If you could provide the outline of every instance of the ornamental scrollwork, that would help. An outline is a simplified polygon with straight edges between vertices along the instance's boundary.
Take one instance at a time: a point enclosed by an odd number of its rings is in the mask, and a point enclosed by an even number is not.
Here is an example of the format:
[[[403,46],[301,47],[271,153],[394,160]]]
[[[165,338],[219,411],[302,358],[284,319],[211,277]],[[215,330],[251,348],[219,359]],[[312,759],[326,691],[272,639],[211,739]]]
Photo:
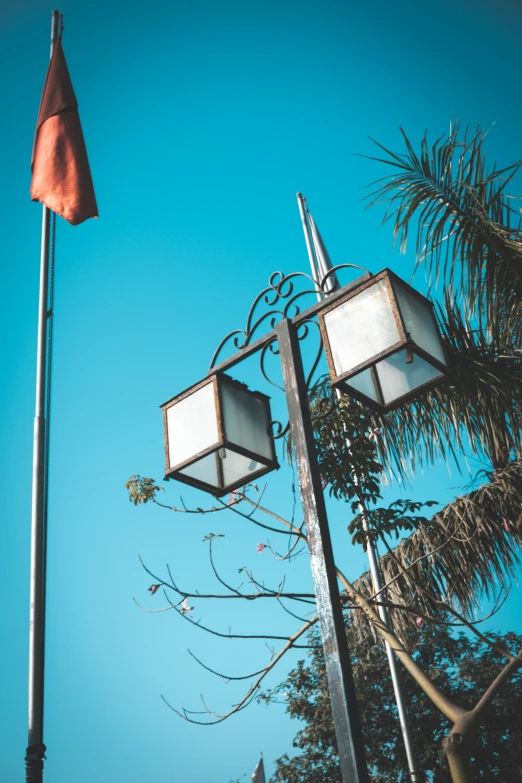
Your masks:
[[[270,277],[268,286],[257,295],[249,311],[244,329],[236,329],[229,333],[219,344],[211,360],[209,372],[218,364],[218,360],[226,347],[233,347],[235,352],[239,351],[252,344],[254,338],[258,336],[261,326],[268,324],[271,331],[279,321],[286,318],[293,318],[301,312],[300,300],[305,297],[326,297],[331,291],[331,281],[336,279],[336,273],[342,269],[356,269],[366,272],[364,268],[354,264],[342,264],[334,267],[318,282],[312,276],[302,272],[295,272],[285,275],[279,271],[274,272]],[[299,283],[304,283],[304,288],[300,291]]]

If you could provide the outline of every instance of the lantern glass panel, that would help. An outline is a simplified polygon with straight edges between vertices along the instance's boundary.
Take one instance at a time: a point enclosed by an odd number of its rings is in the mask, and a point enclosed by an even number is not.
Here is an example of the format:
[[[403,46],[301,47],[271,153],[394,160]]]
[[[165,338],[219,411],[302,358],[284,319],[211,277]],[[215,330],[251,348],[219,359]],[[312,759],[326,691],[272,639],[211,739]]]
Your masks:
[[[223,449],[218,452],[219,455],[224,454],[224,458],[218,457],[221,461],[221,465],[223,474],[223,484],[227,487],[236,484],[240,481],[246,483],[250,475],[264,467],[264,465],[248,457],[239,454],[229,449]]]
[[[411,338],[418,346],[443,364],[447,364],[431,306],[412,293],[394,279],[393,284],[404,325]]]
[[[219,485],[217,466],[217,457],[215,452],[212,453],[179,471],[179,473],[186,476],[216,487]]]
[[[328,312],[324,316],[324,321],[327,332],[336,375],[341,375],[366,362],[398,343],[401,339],[388,289],[384,280],[380,280]]]
[[[416,389],[429,383],[443,375],[440,370],[431,365],[418,355],[414,354],[411,363],[406,363],[406,350],[401,350],[375,365],[381,388],[385,405],[393,404],[394,401],[408,395]],[[354,379],[350,379],[347,383],[352,384]]]
[[[379,397],[375,386],[374,377],[371,369],[367,369],[350,378],[348,382],[350,387],[366,396],[375,402],[379,402]]]
[[[224,382],[220,388],[222,406],[223,426],[228,442],[244,448],[270,460],[274,458],[272,441],[269,431],[269,421],[268,408],[262,399],[234,384]],[[233,469],[228,463],[228,454],[223,463],[225,471]],[[253,471],[247,469],[245,475]],[[227,485],[232,482],[225,479]],[[245,466],[251,461],[247,459]],[[234,459],[240,456],[235,454]],[[256,463],[258,469],[260,464]]]
[[[168,440],[170,465],[176,465],[181,463],[216,443],[219,439],[216,412],[215,407],[214,384],[209,382],[167,409],[167,424],[169,436]]]

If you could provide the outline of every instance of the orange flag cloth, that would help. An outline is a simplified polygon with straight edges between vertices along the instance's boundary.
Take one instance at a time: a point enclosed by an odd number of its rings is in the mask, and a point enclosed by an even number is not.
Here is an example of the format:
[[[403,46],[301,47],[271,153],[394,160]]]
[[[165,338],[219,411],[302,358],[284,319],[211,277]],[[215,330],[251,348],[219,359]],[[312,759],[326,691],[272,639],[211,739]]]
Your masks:
[[[99,217],[86,149],[80,122],[77,103],[62,48],[60,34],[55,43],[44,86],[36,128],[31,166],[32,176],[30,191],[33,200],[40,202],[72,224],[76,225],[91,217]]]

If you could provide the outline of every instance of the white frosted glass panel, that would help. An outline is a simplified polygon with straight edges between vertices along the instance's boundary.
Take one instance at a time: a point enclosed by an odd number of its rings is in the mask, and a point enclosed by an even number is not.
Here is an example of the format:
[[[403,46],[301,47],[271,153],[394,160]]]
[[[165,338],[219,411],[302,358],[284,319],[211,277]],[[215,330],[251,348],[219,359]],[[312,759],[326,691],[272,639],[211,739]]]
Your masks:
[[[414,342],[432,356],[445,365],[446,361],[431,307],[415,296],[403,286],[393,281],[393,283],[406,331],[409,332]]]
[[[368,369],[348,379],[347,384],[374,401],[378,401],[378,396],[375,387],[371,370]]]
[[[225,486],[234,485],[240,485],[248,482],[250,475],[260,469],[265,467],[263,464],[242,455],[235,453],[228,449],[224,449],[226,457],[221,459],[221,463],[223,472],[223,480]]]
[[[218,431],[214,397],[214,387],[212,381],[167,409],[167,419],[170,467],[173,467],[192,457],[218,441]]]
[[[375,366],[380,382],[385,404],[389,404],[419,387],[442,375],[439,370],[435,368],[419,356],[414,355],[411,363],[406,363],[406,351],[403,350],[380,362]]]
[[[267,409],[262,400],[245,391],[240,388],[224,382],[221,386],[221,394],[224,428],[228,441],[269,459],[273,457],[271,442],[271,436],[268,432],[269,419]]]
[[[214,452],[201,459],[180,471],[180,474],[202,481],[217,488],[218,484],[216,453]]]
[[[369,360],[398,342],[400,338],[388,292],[384,281],[380,281],[327,313],[324,318],[330,344],[336,374],[340,375]]]

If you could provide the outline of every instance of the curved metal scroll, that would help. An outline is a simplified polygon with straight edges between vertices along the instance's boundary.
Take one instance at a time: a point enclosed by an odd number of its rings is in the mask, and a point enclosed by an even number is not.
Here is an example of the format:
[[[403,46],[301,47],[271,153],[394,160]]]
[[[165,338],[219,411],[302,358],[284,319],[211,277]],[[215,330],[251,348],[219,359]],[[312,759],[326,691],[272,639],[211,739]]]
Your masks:
[[[244,329],[237,329],[229,333],[219,344],[212,358],[209,371],[215,366],[225,346],[231,343],[235,351],[241,350],[249,345],[262,325],[268,322],[272,330],[280,320],[287,318],[293,318],[301,312],[298,302],[302,297],[310,295],[317,297],[318,292],[327,295],[326,287],[329,279],[339,270],[349,268],[368,272],[362,267],[355,264],[340,264],[328,271],[321,281],[317,282],[310,275],[300,272],[294,272],[285,276],[282,272],[276,271],[270,276],[268,286],[258,294],[249,311]],[[306,285],[312,284],[304,290],[296,291],[296,282],[306,281]],[[263,306],[269,309],[262,313]]]
[[[312,416],[313,420],[326,418],[332,414],[336,406],[337,398],[334,390],[330,388],[330,393],[328,397],[324,397],[318,401],[317,406],[318,412],[313,413]]]
[[[269,426],[272,430],[272,436],[274,440],[284,437],[288,433],[290,426],[289,420],[284,427],[281,422],[277,421],[271,421]]]

